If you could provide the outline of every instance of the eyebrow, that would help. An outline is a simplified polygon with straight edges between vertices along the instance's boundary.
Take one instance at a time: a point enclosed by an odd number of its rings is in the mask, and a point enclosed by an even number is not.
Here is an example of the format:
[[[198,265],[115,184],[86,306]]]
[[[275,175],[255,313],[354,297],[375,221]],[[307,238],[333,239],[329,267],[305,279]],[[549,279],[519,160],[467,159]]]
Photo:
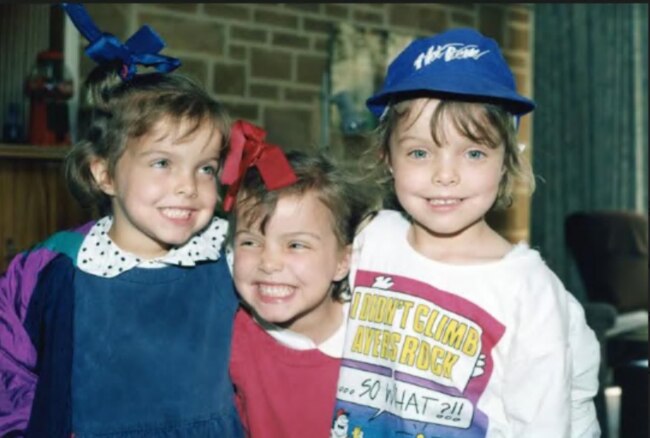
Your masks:
[[[292,238],[305,236],[313,238],[317,240],[321,240],[321,236],[315,233],[307,232],[293,232],[291,233],[286,233],[282,235],[285,237],[294,237]]]
[[[310,232],[297,231],[299,232],[294,232],[286,233],[282,234],[282,237],[287,238],[295,238],[305,236],[310,237],[316,240],[322,240],[320,235]],[[253,231],[247,228],[235,232],[235,237],[241,235],[241,234],[260,235],[260,234],[264,236],[264,234],[258,231]]]
[[[137,155],[141,157],[146,157],[145,158],[152,155],[158,155],[171,156],[176,155],[169,151],[161,149],[149,149],[149,150],[138,152],[138,154]]]
[[[418,136],[410,134],[406,134],[408,135],[399,136],[397,139],[398,142],[403,142],[408,140],[419,141],[424,141],[428,142],[433,141],[429,138],[427,138],[423,136]]]
[[[162,155],[168,157],[173,157],[182,156],[183,154],[175,150],[157,149],[150,149],[136,154],[140,157],[144,157],[145,158],[154,155]],[[203,162],[214,161],[219,162],[219,154],[208,157],[206,157],[200,161]]]

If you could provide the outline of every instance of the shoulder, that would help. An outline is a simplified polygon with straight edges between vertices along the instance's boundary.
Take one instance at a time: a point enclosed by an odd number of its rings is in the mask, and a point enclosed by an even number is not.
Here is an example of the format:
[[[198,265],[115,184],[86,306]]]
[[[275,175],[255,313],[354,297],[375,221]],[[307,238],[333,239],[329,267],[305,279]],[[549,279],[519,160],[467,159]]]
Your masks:
[[[202,248],[205,253],[209,254],[209,258],[215,260],[221,256],[227,240],[228,230],[228,221],[222,218],[215,216],[205,228],[191,240],[195,247]]]
[[[69,257],[74,262],[76,262],[76,258],[84,240],[89,232],[97,222],[95,221],[91,221],[76,228],[57,232],[42,242],[36,245],[33,249],[46,249],[57,254],[63,254]]]
[[[400,212],[392,210],[379,210],[371,215],[360,227],[358,236],[376,236],[392,232],[398,233],[406,231],[410,225],[410,223],[406,217]]]
[[[65,289],[72,284],[75,269],[73,261],[63,253],[57,256],[40,272],[34,293],[35,297],[42,295],[53,296],[57,290]]]
[[[527,286],[538,285],[550,285],[557,287],[562,285],[555,273],[550,269],[537,250],[530,248],[526,242],[521,242],[514,245],[508,254],[499,262],[494,265],[501,267],[500,272],[507,273],[512,280],[524,281]]]
[[[530,322],[537,321],[539,325],[545,327],[545,333],[566,334],[575,299],[567,290],[561,280],[547,265],[537,250],[531,249],[524,245],[520,250],[520,254],[513,254],[510,269],[503,274],[512,278],[517,286],[517,298],[519,306],[521,320]]]
[[[386,210],[379,210],[376,215],[372,222],[377,226],[388,226],[399,227],[408,226],[410,223],[404,214],[398,211],[394,210]]]
[[[11,302],[20,318],[24,317],[28,302],[30,301],[37,282],[43,272],[57,256],[64,254],[69,260],[74,262],[84,236],[93,225],[94,221],[70,230],[57,232],[42,242],[15,256],[10,263],[5,272],[0,278],[0,292],[5,302]]]
[[[233,335],[231,349],[231,364],[245,364],[248,359],[253,355],[254,357],[256,351],[270,351],[266,348],[269,347],[267,340],[271,337],[265,332],[259,326],[253,319],[249,312],[240,306],[236,313],[233,325]]]
[[[31,299],[28,307],[25,322],[25,326],[27,330],[33,332],[35,327],[39,326],[41,321],[45,318],[52,312],[59,314],[62,312],[67,313],[71,312],[73,297],[73,281],[75,269],[72,260],[67,256],[60,254],[51,261],[40,273]],[[34,339],[34,333],[30,334]]]

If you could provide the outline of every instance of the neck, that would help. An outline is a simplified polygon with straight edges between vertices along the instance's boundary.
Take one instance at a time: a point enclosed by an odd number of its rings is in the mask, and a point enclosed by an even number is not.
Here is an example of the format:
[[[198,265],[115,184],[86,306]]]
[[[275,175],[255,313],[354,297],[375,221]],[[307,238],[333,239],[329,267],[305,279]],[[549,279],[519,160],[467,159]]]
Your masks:
[[[124,251],[128,252],[146,260],[158,258],[163,256],[169,252],[170,247],[162,244],[151,239],[135,239],[131,238],[126,234],[121,231],[122,229],[120,226],[121,218],[114,215],[112,224],[108,232],[108,235],[115,245]]]
[[[343,318],[342,303],[327,296],[327,306],[319,312],[314,312],[310,315],[300,315],[287,323],[280,325],[283,327],[308,337],[317,345],[321,344],[332,336],[338,329],[343,322]]]
[[[474,264],[502,259],[513,246],[489,226],[484,219],[480,220],[455,234],[435,234],[416,223],[411,224],[407,237],[409,244],[418,252],[428,258],[437,261],[454,264]]]

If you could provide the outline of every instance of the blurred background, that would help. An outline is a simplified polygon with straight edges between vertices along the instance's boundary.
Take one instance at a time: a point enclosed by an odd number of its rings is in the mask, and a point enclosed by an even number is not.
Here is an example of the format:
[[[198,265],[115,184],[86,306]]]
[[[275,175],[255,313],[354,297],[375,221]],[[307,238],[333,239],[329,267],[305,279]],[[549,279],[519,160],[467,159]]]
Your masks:
[[[388,62],[409,40],[455,27],[473,27],[497,41],[514,74],[519,92],[536,100],[537,110],[522,119],[518,137],[537,175],[537,190],[532,196],[518,189],[512,208],[489,217],[490,223],[512,242],[525,241],[538,250],[570,291],[583,303],[589,322],[601,341],[603,360],[598,408],[605,436],[647,436],[648,171],[648,13],[646,4],[565,4],[437,3],[433,4],[293,3],[280,4],[174,3],[120,4],[88,3],[86,8],[100,29],[124,41],[145,23],[151,25],[168,44],[162,53],[182,59],[180,71],[196,78],[237,117],[265,126],[269,141],[288,149],[325,150],[354,167],[376,122],[363,104],[380,85]],[[93,218],[96,213],[79,208],[67,192],[61,173],[62,158],[79,134],[86,113],[80,98],[82,80],[94,65],[83,52],[87,44],[56,4],[0,4],[0,124],[3,128],[0,144],[0,272],[4,271],[12,257],[56,231],[77,225]],[[614,412],[607,423],[607,408]]]

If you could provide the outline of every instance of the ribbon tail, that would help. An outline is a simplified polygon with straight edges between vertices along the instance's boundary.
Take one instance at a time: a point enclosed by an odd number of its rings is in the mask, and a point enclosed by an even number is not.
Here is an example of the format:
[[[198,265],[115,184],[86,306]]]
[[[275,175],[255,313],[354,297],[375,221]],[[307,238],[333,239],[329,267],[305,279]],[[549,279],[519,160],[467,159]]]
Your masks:
[[[297,178],[294,172],[282,150],[277,146],[273,146],[265,151],[264,155],[256,164],[264,183],[268,190],[274,190],[288,186],[296,182]]]
[[[144,25],[124,43],[125,45],[135,53],[138,54],[143,54],[147,53],[152,54],[156,54],[165,47],[165,43],[161,37],[148,25]]]
[[[223,170],[221,174],[221,180],[222,184],[232,184],[239,177],[240,167],[246,140],[241,125],[241,121],[237,121],[233,126],[231,130],[230,149],[224,163]]]
[[[83,5],[75,3],[62,3],[62,6],[77,29],[89,42],[93,42],[102,36],[102,32],[97,27]]]
[[[232,208],[236,199],[240,183],[238,180],[237,182],[228,187],[226,195],[224,196],[223,207],[222,207],[225,212],[229,212]]]

